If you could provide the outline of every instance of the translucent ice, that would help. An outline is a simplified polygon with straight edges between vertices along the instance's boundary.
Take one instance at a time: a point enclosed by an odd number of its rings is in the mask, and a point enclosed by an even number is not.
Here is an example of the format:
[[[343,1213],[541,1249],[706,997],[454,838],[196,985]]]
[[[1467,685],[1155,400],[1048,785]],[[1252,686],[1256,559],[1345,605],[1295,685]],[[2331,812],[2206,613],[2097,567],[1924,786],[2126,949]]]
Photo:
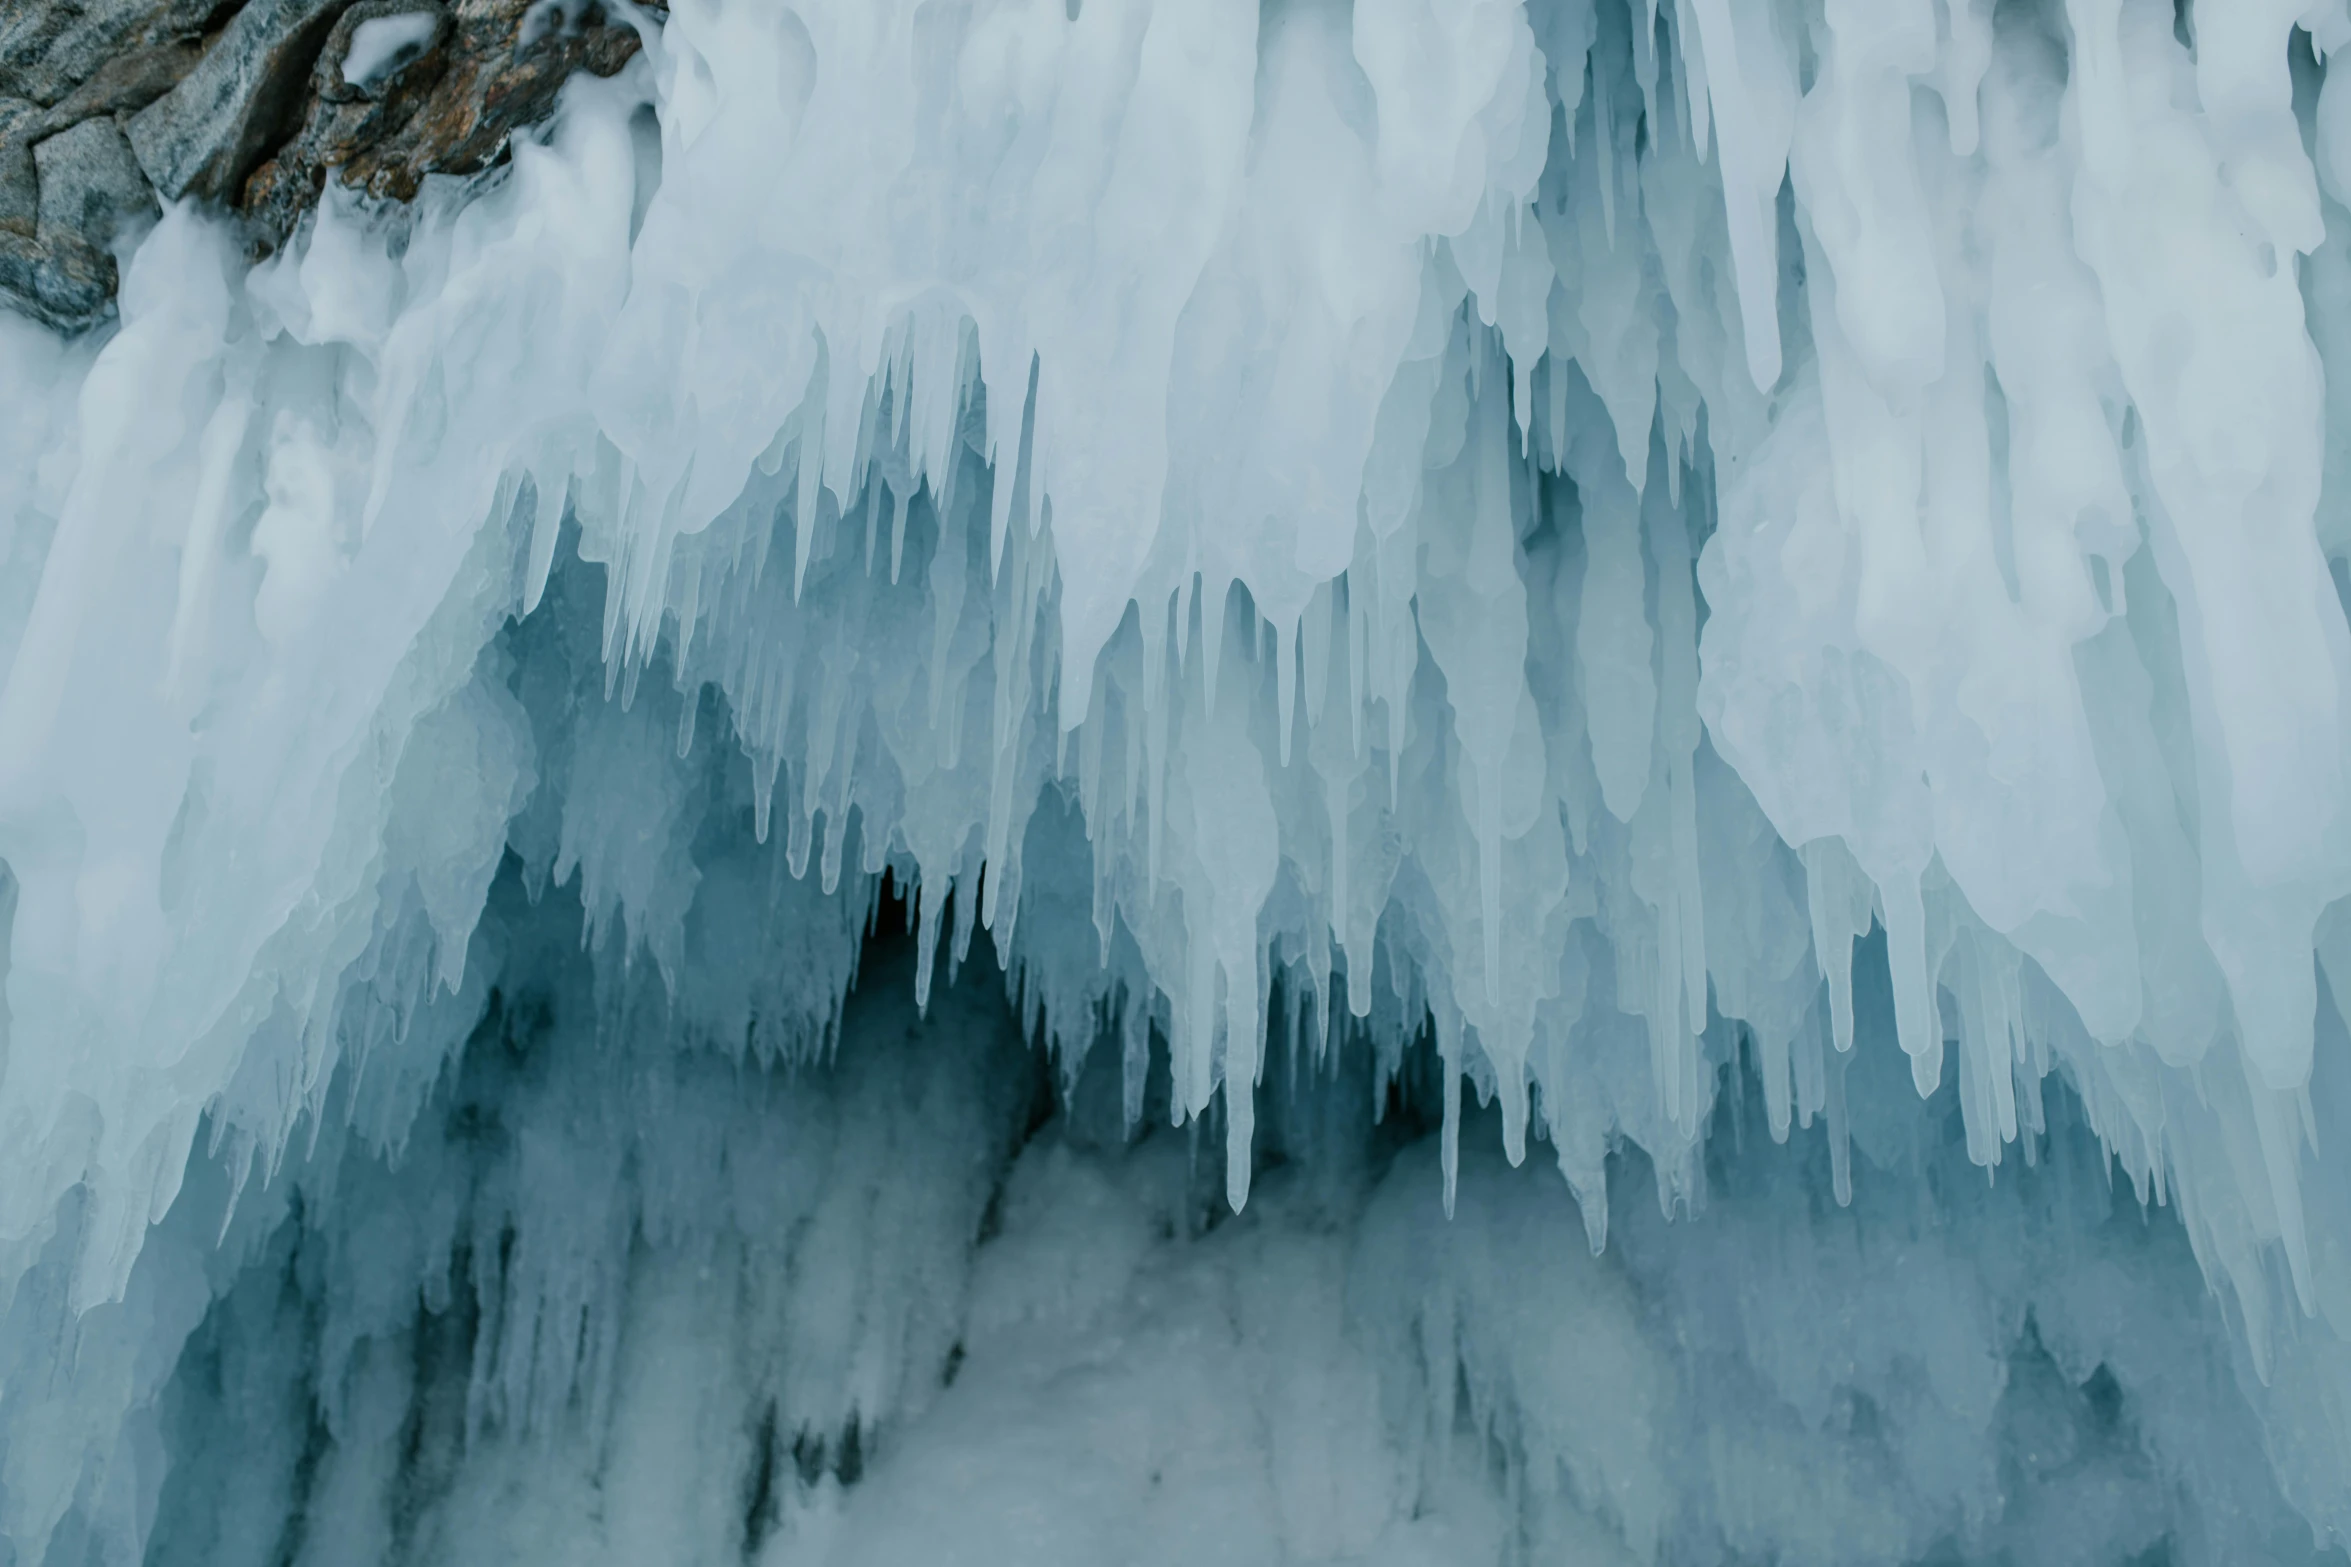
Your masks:
[[[515,1559],[1004,1560],[1030,1498],[1066,1493],[1066,1559],[1463,1560],[1519,1549],[1603,1560],[2249,1559],[2351,1532],[2351,1045],[2335,1001],[2351,978],[2351,406],[2351,112],[2327,62],[2351,36],[2343,0],[1771,0],[676,0],[619,77],[580,81],[496,174],[381,211],[338,189],[265,261],[205,210],[175,206],[125,260],[119,322],[73,343],[0,317],[0,1523],[17,1561]],[[345,75],[392,69],[423,11],[360,26]]]

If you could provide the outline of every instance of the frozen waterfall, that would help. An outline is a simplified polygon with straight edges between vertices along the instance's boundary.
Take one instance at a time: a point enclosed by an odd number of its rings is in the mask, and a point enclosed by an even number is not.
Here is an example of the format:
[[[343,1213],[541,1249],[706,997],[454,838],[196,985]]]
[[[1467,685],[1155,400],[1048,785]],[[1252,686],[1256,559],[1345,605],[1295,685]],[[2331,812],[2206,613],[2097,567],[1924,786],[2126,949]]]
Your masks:
[[[644,36],[617,76],[580,76],[497,170],[385,206],[336,185],[290,243],[257,261],[235,221],[188,199],[122,238],[118,315],[79,338],[0,316],[0,1567],[622,1564],[2341,1564],[2351,1543],[2351,84],[2351,0],[678,0],[661,16],[598,0]],[[379,9],[360,82],[439,35],[425,0]]]

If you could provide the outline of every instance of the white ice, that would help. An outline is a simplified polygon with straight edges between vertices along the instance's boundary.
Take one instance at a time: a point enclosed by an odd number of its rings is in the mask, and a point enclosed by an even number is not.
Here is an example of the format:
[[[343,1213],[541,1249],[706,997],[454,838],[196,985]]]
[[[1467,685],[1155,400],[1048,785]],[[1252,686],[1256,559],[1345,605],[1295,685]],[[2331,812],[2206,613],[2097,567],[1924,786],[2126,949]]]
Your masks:
[[[422,11],[372,17],[358,23],[352,30],[339,72],[348,85],[363,87],[375,85],[429,46],[438,24],[434,12]]]
[[[790,1526],[848,1531],[1002,1412],[906,1392],[998,1286],[954,1205],[1002,1147],[970,1039],[895,1080],[972,1105],[860,1122],[857,1181],[923,1218],[847,1212],[820,1263],[745,1261],[741,1236],[831,1210],[837,1179],[773,1149],[776,1214],[754,1221],[718,1201],[720,1122],[790,1142],[818,1108],[882,876],[909,896],[908,1005],[1000,964],[1023,1032],[1066,1088],[1113,1059],[1119,1129],[1171,1122],[1242,1227],[1203,1253],[1099,1236],[1036,1242],[1037,1270],[1126,1245],[1172,1290],[1237,1290],[1367,1256],[1453,1291],[1440,1334],[1490,1333],[1463,1421],[1510,1463],[1456,1451],[1450,1374],[1428,1448],[1385,1391],[1361,1463],[1463,1488],[1458,1535],[1384,1544],[1359,1507],[1291,1559],[1483,1555],[1554,1491],[1637,1561],[1723,1552],[1828,1559],[1786,1516],[1847,1516],[1855,1560],[2005,1546],[2001,1403],[2043,1372],[2080,1396],[2101,1365],[2138,1422],[2117,1461],[2219,1475],[2212,1515],[2351,1538],[2351,1087],[2336,997],[2351,993],[2351,409],[2326,372],[2351,364],[2351,102],[2326,63],[2351,37],[2345,0],[957,0],[678,0],[619,77],[579,81],[498,173],[380,212],[338,188],[285,250],[256,265],[215,214],[175,207],[125,262],[118,322],[73,343],[0,319],[0,1527],[21,1563],[141,1556],[194,1458],[166,1428],[206,1375],[278,1389],[291,1468],[332,1489],[308,1422],[379,1463],[439,1372],[361,1362],[359,1338],[480,1331],[510,1297],[533,1302],[528,1334],[464,1342],[458,1452],[485,1455],[477,1521],[513,1486],[601,1485],[624,1439],[673,1450],[621,1391],[640,1352],[735,1386],[705,1291],[631,1295],[672,1233],[605,1166],[673,1157],[661,1214],[732,1214],[710,1289],[830,1323],[807,1431],[871,1430],[871,1475]],[[1831,1299],[1883,1289],[1867,1354],[1916,1360],[1958,1436],[1887,1436],[1899,1486],[1797,1501],[1812,1466],[1777,1457],[1711,1498],[1575,1468],[1577,1398],[1655,1399],[1719,1468],[1768,1406],[1808,1433],[1910,1419],[1885,1386],[1791,1342]],[[1258,1201],[1277,1072],[1364,1100],[1420,1082],[1433,1145],[1354,1176],[1341,1217]],[[1538,1334],[1543,1271],[1493,1261],[1493,1190],[1608,1258],[1558,1291],[1632,1290],[1688,1329],[1615,1393],[1583,1344]],[[1280,1387],[1178,1322],[1070,1326],[1198,1367],[1200,1449],[1228,1450]],[[584,962],[567,1050],[620,1053],[525,1090],[479,1064],[524,990]],[[265,1350],[338,1297],[320,1256],[390,1246],[352,1343]],[[1039,1206],[1142,1201],[1106,1150],[1010,1182]],[[2066,1228],[2071,1179],[2161,1229],[2126,1266]],[[524,1128],[508,1161],[437,1166],[472,1084]],[[1902,1152],[1850,1100],[1865,1075],[1960,1157]],[[1017,1403],[1059,1364],[966,1341],[968,1373]],[[1342,1317],[1296,1350],[1395,1371],[1371,1318]],[[910,1237],[884,1325],[859,1295],[879,1222]],[[1711,1359],[1705,1267],[1766,1336]],[[2247,1560],[2229,1524],[2165,1525],[2179,1558]],[[1392,1243],[1370,1216],[1424,1197],[1458,1227]],[[1950,1253],[1932,1287],[1880,1279],[1928,1231]],[[342,69],[371,81],[405,16],[366,23]],[[495,910],[504,897],[578,910],[560,941]],[[1812,1154],[1723,1151],[1751,1091],[1764,1140]],[[1203,1479],[1183,1515],[1251,1516]],[[1334,1369],[1319,1429],[1361,1425]],[[1160,1397],[1133,1367],[1103,1407]],[[962,1177],[919,1174],[972,1137]],[[2002,1283],[2034,1254],[2050,1292]]]

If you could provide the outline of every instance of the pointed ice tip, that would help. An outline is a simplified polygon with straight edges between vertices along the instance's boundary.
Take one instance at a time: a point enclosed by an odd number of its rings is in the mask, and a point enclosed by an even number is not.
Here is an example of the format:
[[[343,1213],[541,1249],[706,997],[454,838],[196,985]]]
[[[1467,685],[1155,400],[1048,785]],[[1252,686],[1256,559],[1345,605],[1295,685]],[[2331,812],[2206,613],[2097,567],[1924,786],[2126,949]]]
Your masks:
[[[1932,1098],[1941,1082],[1944,1044],[1938,1032],[1930,1043],[1911,1057],[1911,1066],[1914,1086],[1921,1100]]]
[[[1570,1185],[1582,1218],[1591,1255],[1597,1258],[1605,1252],[1609,1222],[1605,1167],[1595,1177],[1593,1189],[1589,1191],[1571,1180]]]
[[[1530,1102],[1526,1079],[1515,1071],[1498,1073],[1496,1097],[1500,1108],[1505,1156],[1512,1169],[1522,1166],[1526,1151],[1526,1128],[1530,1112]]]

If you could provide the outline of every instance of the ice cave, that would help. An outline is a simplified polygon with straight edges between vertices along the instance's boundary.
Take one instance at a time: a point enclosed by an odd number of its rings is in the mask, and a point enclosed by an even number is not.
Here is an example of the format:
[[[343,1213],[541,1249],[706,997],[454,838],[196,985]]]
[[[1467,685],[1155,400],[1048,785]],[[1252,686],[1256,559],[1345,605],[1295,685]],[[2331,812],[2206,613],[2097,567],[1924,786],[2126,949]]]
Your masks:
[[[0,1567],[2230,1567],[2351,1562],[2351,78],[2351,0],[8,0],[0,6]]]

